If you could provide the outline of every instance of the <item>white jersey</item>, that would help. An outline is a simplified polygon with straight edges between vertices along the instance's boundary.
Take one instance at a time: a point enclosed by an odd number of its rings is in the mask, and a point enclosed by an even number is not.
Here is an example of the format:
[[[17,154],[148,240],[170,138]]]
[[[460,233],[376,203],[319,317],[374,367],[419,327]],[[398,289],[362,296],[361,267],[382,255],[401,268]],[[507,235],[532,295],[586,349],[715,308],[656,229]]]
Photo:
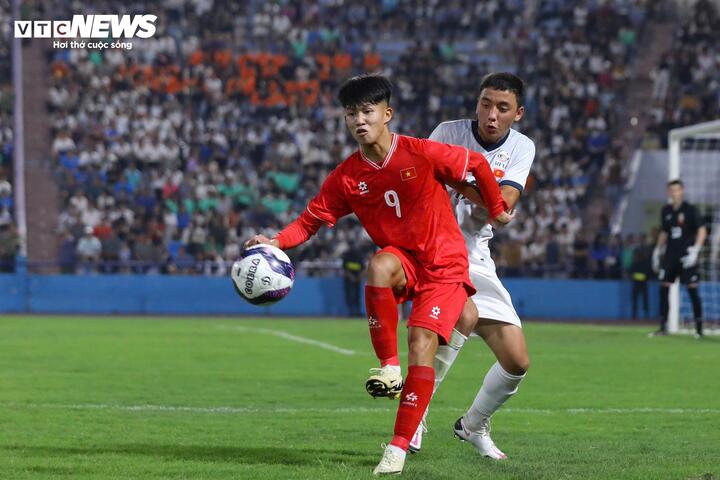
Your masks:
[[[500,185],[510,185],[523,192],[528,175],[535,156],[534,142],[518,131],[510,129],[506,137],[494,144],[488,146],[478,135],[477,121],[466,119],[443,122],[437,126],[430,136],[431,140],[465,147],[483,154],[486,158]],[[465,238],[471,263],[479,261],[480,250],[487,250],[489,241],[493,236],[493,230],[488,221],[487,211],[464,198],[459,199],[453,196],[456,218]],[[468,173],[467,180],[472,183],[475,179],[472,174]]]
[[[493,236],[492,226],[488,224],[487,211],[466,199],[453,195],[453,203],[456,216],[466,242],[470,263],[469,274],[477,292],[472,298],[478,309],[479,317],[509,323],[521,327],[521,321],[513,306],[511,296],[499,280],[489,248],[489,241]],[[487,145],[478,135],[477,122],[466,119],[441,123],[431,134],[430,139],[441,142],[465,147],[481,153],[485,156],[500,185],[510,185],[523,192],[535,153],[534,143],[527,137],[514,129],[510,130],[505,138],[492,145]],[[467,181],[474,181],[472,174],[468,174]]]

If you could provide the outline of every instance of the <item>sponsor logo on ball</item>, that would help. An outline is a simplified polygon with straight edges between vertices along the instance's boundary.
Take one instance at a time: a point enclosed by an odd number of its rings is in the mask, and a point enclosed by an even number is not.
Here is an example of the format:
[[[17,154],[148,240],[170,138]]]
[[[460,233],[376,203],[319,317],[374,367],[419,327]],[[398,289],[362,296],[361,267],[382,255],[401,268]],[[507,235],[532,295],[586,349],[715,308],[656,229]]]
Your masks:
[[[255,258],[251,260],[252,265],[249,267],[245,282],[245,294],[251,295],[255,277],[260,260],[259,258]]]

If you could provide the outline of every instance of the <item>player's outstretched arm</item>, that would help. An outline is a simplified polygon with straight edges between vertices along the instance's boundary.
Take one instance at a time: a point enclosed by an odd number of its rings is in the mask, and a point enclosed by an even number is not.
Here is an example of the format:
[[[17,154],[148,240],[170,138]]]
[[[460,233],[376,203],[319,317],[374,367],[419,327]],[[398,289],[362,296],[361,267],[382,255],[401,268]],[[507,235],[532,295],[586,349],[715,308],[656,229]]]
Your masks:
[[[245,242],[245,248],[259,244],[268,244],[283,249],[283,250],[293,248],[305,242],[320,229],[323,223],[320,219],[312,215],[309,210],[305,210],[298,218],[286,227],[273,238],[271,239],[261,234],[255,235]]]
[[[487,161],[483,155],[477,152],[469,151],[468,158],[468,169],[473,175],[476,181],[478,190],[482,199],[482,203],[488,211],[491,218],[498,224],[508,224],[514,217],[514,213],[510,212],[507,204],[498,185],[495,177]],[[467,197],[472,201],[473,197]]]
[[[514,206],[519,198],[519,191],[513,187],[501,187],[501,191],[503,198],[508,206],[509,210],[490,222],[494,228],[498,228],[512,220],[515,216]],[[487,210],[486,206],[479,188],[473,183],[464,182],[448,181],[447,185],[457,192],[471,201],[477,206]]]
[[[492,223],[499,224],[507,224],[514,218],[514,214],[508,212],[509,208],[503,197],[501,190],[493,173],[485,157],[480,153],[472,151],[466,148],[451,146],[452,149],[456,149],[465,154],[465,159],[467,163],[466,171],[472,173],[475,179],[475,185],[462,181],[452,180],[446,183],[470,200],[487,210]]]
[[[481,201],[477,201],[477,195],[473,196],[469,189],[467,198],[486,208],[489,214],[490,219],[494,219],[503,224],[508,223],[514,216],[508,213],[509,209],[502,195],[501,191],[485,157],[481,154],[462,147],[439,143],[431,140],[421,140],[426,157],[434,164],[437,176],[445,183],[456,189],[463,189],[462,184],[465,180],[466,173],[471,172],[474,176]]]
[[[305,242],[316,233],[323,224],[332,227],[340,217],[351,213],[351,209],[344,196],[341,180],[337,168],[325,179],[318,194],[312,199],[303,213],[280,232],[272,240],[263,235],[256,235],[244,243],[246,248],[261,243],[269,244],[285,250],[293,248]]]

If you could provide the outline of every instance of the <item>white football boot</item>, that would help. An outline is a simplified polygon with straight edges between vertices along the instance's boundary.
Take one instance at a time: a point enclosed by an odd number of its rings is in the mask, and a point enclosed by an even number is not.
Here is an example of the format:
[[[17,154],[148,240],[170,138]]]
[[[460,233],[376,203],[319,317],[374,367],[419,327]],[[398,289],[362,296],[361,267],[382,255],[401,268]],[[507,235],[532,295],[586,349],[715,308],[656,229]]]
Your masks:
[[[495,460],[503,460],[508,457],[496,447],[490,436],[490,423],[489,418],[485,418],[483,424],[479,430],[475,431],[470,431],[464,426],[463,416],[455,422],[454,429],[454,433],[456,437],[463,441],[467,441],[473,444],[476,448],[479,454],[484,457],[488,457]]]
[[[423,435],[428,432],[427,425],[427,419],[426,421],[427,413],[427,409],[418,427],[409,444],[409,452],[413,454],[417,453],[421,450]]]
[[[400,396],[403,386],[403,379],[398,367],[388,366],[380,368],[370,368],[370,376],[366,382],[366,391],[373,397],[387,397],[394,400]]]
[[[385,449],[381,460],[373,472],[374,475],[397,475],[401,474],[404,467],[405,459],[405,453],[399,448],[392,445],[387,445]]]

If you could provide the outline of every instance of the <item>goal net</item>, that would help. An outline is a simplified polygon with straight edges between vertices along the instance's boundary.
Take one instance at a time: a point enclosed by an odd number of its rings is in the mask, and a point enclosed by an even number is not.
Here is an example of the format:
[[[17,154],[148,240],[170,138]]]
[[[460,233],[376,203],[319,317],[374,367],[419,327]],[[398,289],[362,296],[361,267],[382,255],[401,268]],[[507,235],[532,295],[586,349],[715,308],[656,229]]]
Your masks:
[[[700,277],[699,291],[702,302],[706,334],[720,334],[720,120],[672,130],[669,134],[669,180],[680,178],[684,182],[685,201],[695,205],[704,219],[708,230],[708,238],[701,252],[699,261]],[[692,306],[687,291],[676,282],[671,288],[668,327],[669,333],[694,333],[694,328]]]

